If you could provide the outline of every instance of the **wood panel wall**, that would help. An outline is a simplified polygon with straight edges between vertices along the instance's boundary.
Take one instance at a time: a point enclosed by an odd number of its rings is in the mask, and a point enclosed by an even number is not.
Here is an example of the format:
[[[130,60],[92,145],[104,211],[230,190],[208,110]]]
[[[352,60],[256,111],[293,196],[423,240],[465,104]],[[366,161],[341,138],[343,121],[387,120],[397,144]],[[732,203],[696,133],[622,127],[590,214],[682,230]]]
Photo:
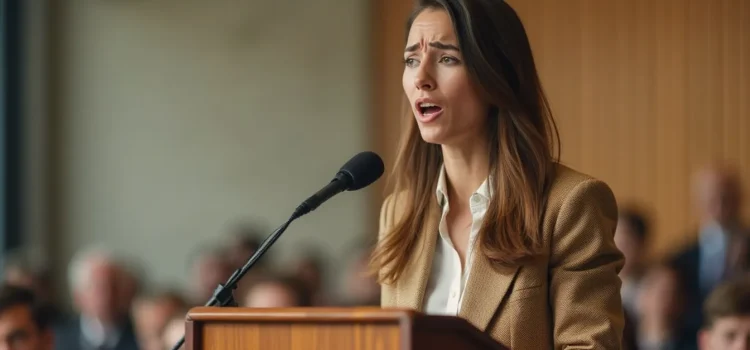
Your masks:
[[[563,162],[606,181],[614,190],[621,205],[635,203],[650,210],[654,226],[653,252],[659,255],[677,249],[693,240],[696,222],[690,190],[690,174],[707,162],[718,161],[733,163],[742,174],[746,193],[750,186],[750,0],[564,0],[509,0],[524,21],[530,38],[539,70],[561,133]],[[377,78],[375,87],[377,147],[389,166],[393,160],[401,103],[401,57],[403,48],[404,22],[409,10],[402,0],[377,0],[375,12],[374,71]],[[744,213],[750,214],[749,198]]]

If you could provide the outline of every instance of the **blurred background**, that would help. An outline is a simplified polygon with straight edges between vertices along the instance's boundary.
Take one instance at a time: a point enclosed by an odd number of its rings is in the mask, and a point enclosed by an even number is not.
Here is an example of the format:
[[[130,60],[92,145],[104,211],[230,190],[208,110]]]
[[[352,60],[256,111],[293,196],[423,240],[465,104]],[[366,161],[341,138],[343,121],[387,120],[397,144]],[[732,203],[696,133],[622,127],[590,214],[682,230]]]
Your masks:
[[[204,303],[215,288],[256,249],[260,241],[287,218],[299,202],[325,185],[344,162],[362,149],[379,152],[389,172],[397,144],[402,107],[401,71],[405,23],[412,2],[400,0],[225,1],[2,0],[2,117],[0,140],[0,230],[3,277],[7,282],[31,286],[49,301],[51,313],[59,316],[61,340],[88,327],[87,318],[125,330],[142,349],[160,349],[180,332],[185,308]],[[563,163],[606,181],[614,190],[622,210],[617,242],[632,264],[623,271],[623,296],[643,344],[675,332],[657,331],[690,311],[686,302],[653,316],[644,305],[665,305],[664,300],[682,300],[669,281],[691,281],[687,259],[712,230],[746,232],[750,207],[744,199],[750,186],[750,0],[511,0],[526,26],[561,135]],[[234,295],[243,305],[378,305],[378,287],[364,272],[364,260],[375,237],[380,204],[387,189],[383,178],[373,188],[342,195],[292,225]],[[697,286],[683,293],[705,295]]]

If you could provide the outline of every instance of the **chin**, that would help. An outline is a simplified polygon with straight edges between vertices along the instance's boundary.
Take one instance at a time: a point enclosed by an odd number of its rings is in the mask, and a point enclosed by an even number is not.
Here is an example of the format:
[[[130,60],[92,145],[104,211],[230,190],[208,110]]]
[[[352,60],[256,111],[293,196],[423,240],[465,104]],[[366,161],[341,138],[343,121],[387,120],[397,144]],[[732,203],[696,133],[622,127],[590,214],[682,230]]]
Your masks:
[[[437,144],[441,145],[445,143],[445,136],[438,132],[434,132],[433,130],[426,130],[420,129],[420,133],[423,140],[427,143],[433,144]]]

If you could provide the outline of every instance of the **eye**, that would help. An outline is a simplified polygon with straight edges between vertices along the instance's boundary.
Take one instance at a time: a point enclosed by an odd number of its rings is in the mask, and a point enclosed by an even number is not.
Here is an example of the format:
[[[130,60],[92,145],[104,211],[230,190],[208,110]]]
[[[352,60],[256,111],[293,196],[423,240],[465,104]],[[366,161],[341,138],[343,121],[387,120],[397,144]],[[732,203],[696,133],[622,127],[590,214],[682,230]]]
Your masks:
[[[442,58],[441,56],[440,63],[442,63],[452,65],[460,63],[459,62],[459,60],[453,57],[447,56],[443,56]]]
[[[407,58],[404,60],[404,64],[408,67],[412,68],[417,67],[419,63],[420,62],[413,58]]]
[[[730,331],[724,334],[725,341],[730,342],[730,343],[733,342],[737,335],[735,331]]]

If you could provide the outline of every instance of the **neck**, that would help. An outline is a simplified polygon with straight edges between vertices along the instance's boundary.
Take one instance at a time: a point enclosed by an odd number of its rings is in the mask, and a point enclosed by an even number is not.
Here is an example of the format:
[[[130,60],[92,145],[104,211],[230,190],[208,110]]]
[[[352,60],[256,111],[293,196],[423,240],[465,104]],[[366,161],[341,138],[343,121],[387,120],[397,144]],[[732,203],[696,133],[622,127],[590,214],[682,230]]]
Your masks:
[[[460,203],[468,203],[470,197],[481,185],[487,178],[489,174],[488,148],[486,144],[476,142],[464,147],[456,147],[444,145],[442,148],[443,158],[449,194],[450,202],[457,201]]]

